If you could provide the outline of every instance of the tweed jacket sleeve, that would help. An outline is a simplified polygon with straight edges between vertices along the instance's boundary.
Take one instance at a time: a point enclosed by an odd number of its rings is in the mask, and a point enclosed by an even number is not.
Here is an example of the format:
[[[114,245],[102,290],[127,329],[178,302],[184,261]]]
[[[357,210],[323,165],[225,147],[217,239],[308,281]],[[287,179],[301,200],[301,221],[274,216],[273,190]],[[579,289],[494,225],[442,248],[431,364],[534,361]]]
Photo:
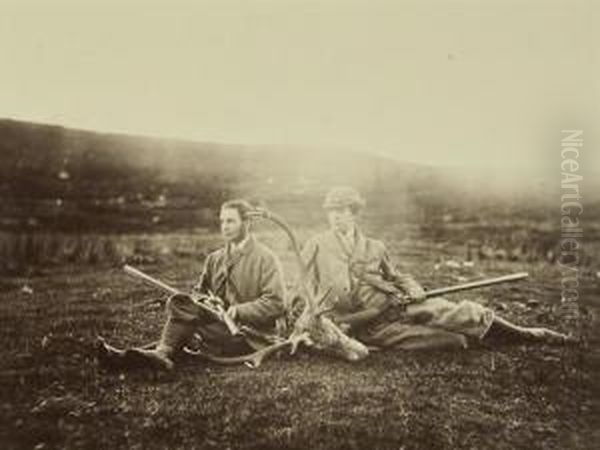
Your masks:
[[[422,287],[410,274],[399,272],[393,264],[389,255],[389,252],[385,248],[381,262],[381,270],[385,279],[394,283],[396,287],[402,290],[405,294],[414,299],[422,299],[425,293],[424,289]]]
[[[275,320],[284,313],[284,303],[285,291],[282,270],[278,261],[273,255],[266,255],[260,259],[260,276],[258,282],[260,285],[260,294],[258,298],[247,302],[236,305],[238,315],[242,321],[251,323],[260,326],[273,324]]]
[[[317,263],[317,257],[319,250],[318,244],[315,239],[311,239],[306,242],[301,251],[301,256],[306,269],[309,283],[314,291],[318,285],[320,281],[320,276]],[[301,282],[298,279],[297,283]]]

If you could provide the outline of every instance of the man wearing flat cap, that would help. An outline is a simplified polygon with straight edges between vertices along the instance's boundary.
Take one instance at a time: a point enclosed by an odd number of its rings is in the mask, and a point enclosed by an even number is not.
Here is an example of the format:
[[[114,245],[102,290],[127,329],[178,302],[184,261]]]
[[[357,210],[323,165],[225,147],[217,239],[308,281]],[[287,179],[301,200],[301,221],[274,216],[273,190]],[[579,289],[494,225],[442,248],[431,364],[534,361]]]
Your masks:
[[[307,241],[302,251],[304,261],[315,286],[331,287],[333,303],[330,317],[365,344],[383,348],[422,349],[451,347],[466,348],[469,339],[485,339],[494,336],[555,343],[564,342],[568,336],[543,328],[531,328],[515,325],[499,317],[490,309],[472,301],[452,302],[441,297],[425,298],[425,292],[422,287],[411,275],[397,271],[391,261],[384,242],[364,236],[357,224],[357,217],[367,203],[354,188],[348,187],[335,187],[328,192],[323,205],[329,224],[329,230],[315,236]],[[391,308],[390,286],[403,293],[409,300],[399,315],[396,308]],[[374,316],[361,314],[367,310],[377,312]]]

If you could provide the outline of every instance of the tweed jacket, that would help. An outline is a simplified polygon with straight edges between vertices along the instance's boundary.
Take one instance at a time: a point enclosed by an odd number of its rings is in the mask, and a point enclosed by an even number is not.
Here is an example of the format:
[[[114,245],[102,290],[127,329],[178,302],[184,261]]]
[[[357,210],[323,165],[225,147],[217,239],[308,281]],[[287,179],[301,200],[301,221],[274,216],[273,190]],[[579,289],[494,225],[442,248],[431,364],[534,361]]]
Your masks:
[[[387,250],[383,242],[364,236],[360,231],[356,230],[353,248],[348,248],[343,239],[335,232],[330,230],[315,236],[307,241],[302,250],[302,256],[314,285],[324,289],[332,288],[332,297],[337,299],[334,307],[337,312],[355,312],[365,308],[364,299],[359,298],[365,291],[365,284],[358,275],[363,273],[391,282],[408,295],[415,289],[421,288],[410,275],[398,272],[392,263]]]
[[[275,320],[284,313],[284,306],[285,288],[281,266],[279,261],[275,254],[251,234],[241,248],[234,249],[229,245],[215,251],[208,255],[199,281],[194,288],[195,292],[205,294],[211,292],[221,298],[227,306],[237,305],[237,312],[239,319],[243,322],[262,328],[274,326]]]

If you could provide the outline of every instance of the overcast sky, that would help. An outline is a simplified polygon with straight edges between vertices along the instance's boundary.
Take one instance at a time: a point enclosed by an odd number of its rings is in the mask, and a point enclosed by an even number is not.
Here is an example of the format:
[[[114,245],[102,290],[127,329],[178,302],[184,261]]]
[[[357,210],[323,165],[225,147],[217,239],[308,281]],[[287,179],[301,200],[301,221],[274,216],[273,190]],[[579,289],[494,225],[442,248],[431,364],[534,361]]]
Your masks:
[[[1,0],[0,9],[0,116],[106,131],[117,131],[209,141],[254,144],[287,144],[363,150],[393,155],[401,159],[436,164],[534,165],[557,158],[561,128],[586,127],[598,123],[600,64],[597,0],[492,1],[223,1],[59,1]]]

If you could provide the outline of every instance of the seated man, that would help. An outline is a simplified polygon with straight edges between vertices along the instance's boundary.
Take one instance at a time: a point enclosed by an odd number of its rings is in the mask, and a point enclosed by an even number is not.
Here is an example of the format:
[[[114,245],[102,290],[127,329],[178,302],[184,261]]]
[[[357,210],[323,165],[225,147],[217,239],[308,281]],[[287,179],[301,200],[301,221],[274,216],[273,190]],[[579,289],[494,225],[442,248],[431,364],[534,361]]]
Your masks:
[[[324,287],[332,287],[332,297],[337,299],[332,306],[331,318],[365,344],[385,348],[413,349],[467,346],[467,338],[484,339],[494,336],[501,336],[516,339],[549,342],[565,342],[568,336],[543,328],[532,328],[517,326],[499,317],[490,309],[471,301],[452,302],[440,297],[426,299],[424,290],[410,275],[398,273],[391,263],[384,244],[380,241],[365,237],[356,226],[357,215],[365,202],[354,189],[347,187],[333,188],[326,197],[324,204],[328,217],[330,230],[314,237],[305,244],[302,254],[311,278]],[[385,283],[397,287],[412,300],[403,310],[391,308],[390,292],[380,287]],[[375,311],[375,315],[364,314],[365,311]]]
[[[253,208],[245,200],[233,200],[223,203],[220,213],[221,231],[225,246],[208,255],[199,282],[194,288],[195,294],[204,295],[213,294],[222,300],[231,319],[267,333],[274,331],[276,319],[284,314],[283,300],[285,295],[283,277],[280,262],[273,252],[259,242],[250,231],[250,221],[248,214]],[[175,295],[169,299],[166,307],[168,316],[158,345],[152,350],[137,348],[120,351],[100,341],[99,346],[99,359],[102,364],[121,366],[147,364],[170,370],[174,365],[172,357],[197,331],[209,348],[233,348],[242,352],[252,351],[261,346],[260,342],[249,342],[238,336],[232,336],[225,324],[208,315],[189,295]]]

